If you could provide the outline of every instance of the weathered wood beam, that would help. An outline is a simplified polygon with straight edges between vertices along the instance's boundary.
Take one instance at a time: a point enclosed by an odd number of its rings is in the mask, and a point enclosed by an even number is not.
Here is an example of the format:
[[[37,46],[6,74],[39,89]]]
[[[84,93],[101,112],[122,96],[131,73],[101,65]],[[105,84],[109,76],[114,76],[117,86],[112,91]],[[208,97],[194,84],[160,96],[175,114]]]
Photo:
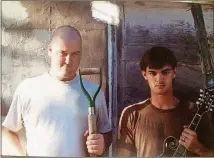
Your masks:
[[[211,0],[179,0],[174,2],[181,2],[188,3],[192,3],[205,4],[214,4],[214,2]]]
[[[204,76],[204,87],[214,86],[214,65],[212,56],[209,48],[207,34],[204,21],[203,15],[202,8],[200,4],[191,4],[191,10],[194,20],[196,31],[196,36],[198,44],[200,50],[201,64],[202,68],[202,72]],[[212,115],[211,118],[214,125],[214,113],[210,114]]]
[[[191,4],[191,10],[194,20],[195,27],[196,31],[196,39],[199,47],[201,60],[202,72],[204,76],[204,85],[205,87],[214,85],[214,65],[212,56],[209,48],[207,34],[204,21],[203,15],[202,8],[200,4],[193,4],[195,3]]]
[[[191,3],[206,4],[214,4],[213,0],[145,0],[141,1],[143,0],[139,1],[135,1],[135,2],[140,3],[144,2],[142,1],[149,2],[172,2],[187,3]]]

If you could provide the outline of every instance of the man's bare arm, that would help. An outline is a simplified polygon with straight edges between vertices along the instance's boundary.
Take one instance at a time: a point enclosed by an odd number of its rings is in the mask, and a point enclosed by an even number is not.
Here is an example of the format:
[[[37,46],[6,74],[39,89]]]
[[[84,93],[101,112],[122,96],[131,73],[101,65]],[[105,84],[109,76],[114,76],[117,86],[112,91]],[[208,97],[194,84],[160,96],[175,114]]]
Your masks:
[[[6,145],[11,149],[9,150],[13,152],[11,153],[17,156],[22,156],[24,155],[24,151],[23,150],[19,139],[18,132],[14,132],[10,130],[3,126],[2,127],[2,136],[4,144]]]
[[[112,140],[112,131],[110,131],[106,133],[100,133],[103,135],[105,144],[105,149],[109,148],[110,144],[111,146]]]
[[[202,145],[201,146],[197,151],[196,149],[196,154],[197,154],[201,157],[214,157],[214,150],[209,149],[205,147]]]

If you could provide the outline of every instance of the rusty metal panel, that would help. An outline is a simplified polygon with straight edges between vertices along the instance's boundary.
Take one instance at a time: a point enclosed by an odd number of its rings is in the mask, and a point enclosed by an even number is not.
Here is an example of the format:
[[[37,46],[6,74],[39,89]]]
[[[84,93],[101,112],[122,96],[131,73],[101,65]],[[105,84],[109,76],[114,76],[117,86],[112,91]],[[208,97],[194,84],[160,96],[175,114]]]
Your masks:
[[[190,5],[183,3],[172,3],[150,2],[134,3],[128,2],[124,4],[125,6],[125,15],[124,19],[125,19],[124,25],[125,25],[124,29],[125,35],[124,40],[127,45],[133,44],[152,43],[176,44],[189,45],[197,45],[194,25],[194,21],[190,9]],[[213,7],[210,5],[203,5],[204,17],[209,37],[213,35]]]
[[[169,24],[150,25],[148,26],[138,26],[140,25],[131,26],[127,23],[126,30],[126,39],[125,44],[133,44],[152,43],[160,43],[175,44],[179,44],[188,45],[186,44],[196,45],[196,41],[194,35],[194,28],[192,27],[190,28],[188,27],[192,25],[186,24],[182,21],[180,22],[176,22]]]
[[[122,110],[127,106],[141,101],[149,97],[149,92],[148,85],[145,83],[144,85],[140,84],[142,85],[138,85],[132,86],[134,85],[122,86],[118,87],[118,92],[124,91],[123,92],[122,94],[119,94],[119,100],[118,105],[119,103],[118,110],[118,117],[120,117]]]
[[[151,44],[147,44],[131,45],[125,45],[124,48],[124,52],[121,56],[122,60],[129,61],[140,61],[141,58],[145,51],[156,45],[163,46],[165,46],[174,52],[176,57],[178,61],[188,64],[195,65],[199,65],[200,63],[200,57],[199,55],[197,46],[193,45],[178,45],[160,44],[155,43]]]
[[[130,44],[135,43],[139,44],[146,43],[157,43],[178,44],[191,44],[196,45],[194,23],[190,11],[187,11],[187,7],[185,4],[179,5],[181,4],[174,3],[167,6],[166,4],[161,4],[158,6],[154,4],[156,4],[154,1],[153,6],[151,3],[147,5],[146,2],[144,6],[134,5],[125,5],[126,16],[125,17],[125,31],[126,35],[125,40],[125,44]],[[176,5],[177,4],[177,8]]]

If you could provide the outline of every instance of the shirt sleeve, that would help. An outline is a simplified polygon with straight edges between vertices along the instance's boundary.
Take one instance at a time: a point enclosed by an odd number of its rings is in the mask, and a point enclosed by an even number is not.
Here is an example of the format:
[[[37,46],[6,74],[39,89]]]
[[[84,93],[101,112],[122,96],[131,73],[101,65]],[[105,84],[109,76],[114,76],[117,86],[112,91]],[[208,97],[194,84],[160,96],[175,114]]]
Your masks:
[[[110,131],[111,131],[111,125],[109,117],[108,118],[107,106],[104,94],[102,91],[100,91],[95,102],[96,109],[97,121],[97,127],[99,132],[102,133],[106,133]]]
[[[131,113],[129,109],[126,108],[122,111],[121,116],[119,121],[118,134],[118,142],[117,140],[118,151],[121,148],[123,148],[133,153],[135,153],[136,152],[134,136],[134,123],[133,121],[134,117]]]
[[[207,113],[205,113],[202,118],[200,123],[199,124],[197,132],[198,130],[198,138],[201,143],[206,147],[210,149],[214,149],[214,125],[213,125],[209,114]]]
[[[2,124],[3,126],[15,132],[16,132],[22,129],[23,128],[22,115],[22,102],[20,94],[20,85],[19,85],[14,94],[11,105],[10,106],[9,110],[5,118],[5,119]]]

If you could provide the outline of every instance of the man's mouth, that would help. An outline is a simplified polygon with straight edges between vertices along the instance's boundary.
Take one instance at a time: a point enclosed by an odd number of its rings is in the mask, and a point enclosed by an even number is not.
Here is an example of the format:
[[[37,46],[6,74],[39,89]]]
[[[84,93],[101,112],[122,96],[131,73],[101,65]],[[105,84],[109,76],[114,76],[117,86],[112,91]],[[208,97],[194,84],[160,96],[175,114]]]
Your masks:
[[[163,84],[159,85],[154,86],[156,87],[165,87],[165,85]]]
[[[64,66],[70,68],[68,67],[72,67],[72,65],[69,65],[65,64]]]

